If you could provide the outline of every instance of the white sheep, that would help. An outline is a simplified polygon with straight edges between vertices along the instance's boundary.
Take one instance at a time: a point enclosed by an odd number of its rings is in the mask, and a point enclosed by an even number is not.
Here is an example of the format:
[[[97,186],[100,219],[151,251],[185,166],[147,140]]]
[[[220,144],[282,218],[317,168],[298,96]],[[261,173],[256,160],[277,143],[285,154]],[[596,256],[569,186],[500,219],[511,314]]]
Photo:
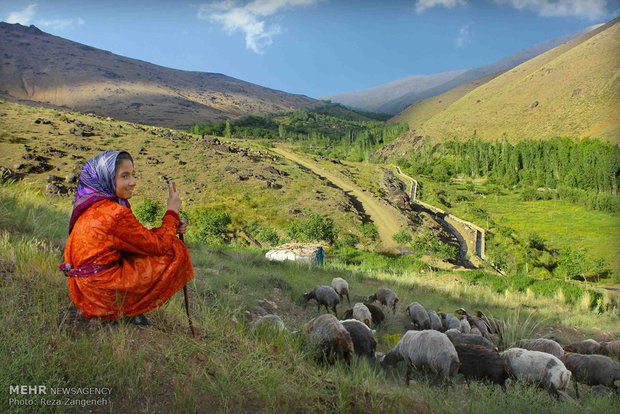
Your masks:
[[[332,288],[338,293],[341,302],[344,296],[346,295],[349,304],[350,304],[349,293],[349,287],[348,282],[344,279],[340,277],[337,277],[332,280],[331,284]]]
[[[409,385],[409,378],[412,368],[425,370],[429,370],[440,378],[445,379],[452,377],[457,374],[460,364],[457,353],[453,345],[445,334],[434,330],[429,330],[417,331],[409,330],[403,336],[396,346],[383,357],[381,363],[384,368],[390,367],[394,367],[399,361],[404,360],[407,364],[406,384]]]
[[[365,324],[370,328],[372,325],[372,315],[369,309],[365,304],[361,303],[356,303],[353,308],[353,319],[357,320]]]
[[[560,359],[548,353],[537,351],[531,351],[520,348],[512,348],[500,353],[505,362],[508,372],[515,377],[539,385],[558,396],[558,391],[566,389],[569,384],[571,377],[571,373],[565,366]]]
[[[560,359],[564,355],[564,351],[561,345],[555,341],[550,339],[542,338],[536,339],[524,339],[519,342],[519,347],[529,350],[545,352],[553,355]]]
[[[425,309],[420,303],[416,302],[412,302],[406,309],[408,315],[413,325],[415,330],[423,330],[431,328],[431,324],[429,316]]]

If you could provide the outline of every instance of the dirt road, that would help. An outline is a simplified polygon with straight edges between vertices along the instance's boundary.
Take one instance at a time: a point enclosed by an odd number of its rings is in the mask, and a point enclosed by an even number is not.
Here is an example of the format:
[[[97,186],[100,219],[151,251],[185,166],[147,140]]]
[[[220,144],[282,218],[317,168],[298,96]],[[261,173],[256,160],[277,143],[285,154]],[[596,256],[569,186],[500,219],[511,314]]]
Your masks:
[[[344,191],[349,197],[353,198],[363,206],[364,211],[371,219],[377,228],[381,242],[384,248],[390,250],[397,250],[398,244],[393,240],[392,235],[402,229],[407,227],[407,219],[397,209],[390,205],[385,201],[362,189],[345,176],[337,172],[328,170],[314,163],[309,157],[297,154],[285,148],[279,147],[271,150],[304,167],[309,169],[318,175],[325,178]]]

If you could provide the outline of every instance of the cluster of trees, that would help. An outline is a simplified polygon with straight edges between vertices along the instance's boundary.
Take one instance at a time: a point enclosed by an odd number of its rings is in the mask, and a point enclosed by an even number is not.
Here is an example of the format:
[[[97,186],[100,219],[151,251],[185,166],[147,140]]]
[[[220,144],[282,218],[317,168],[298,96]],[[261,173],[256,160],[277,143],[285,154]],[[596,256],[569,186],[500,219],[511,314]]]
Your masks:
[[[475,137],[462,142],[455,139],[433,146],[427,138],[421,150],[411,154],[409,158],[401,158],[396,162],[409,173],[431,175],[437,181],[448,181],[452,176],[487,177],[489,182],[511,187],[517,185],[523,187],[541,187],[558,190],[554,197],[563,198],[582,203],[588,207],[608,211],[616,211],[618,207],[618,180],[620,176],[620,146],[592,139],[576,140],[558,137],[548,140],[526,140],[513,145],[505,140],[492,142],[485,142]]]
[[[327,104],[311,110],[299,109],[283,114],[251,115],[243,117],[233,121],[230,120],[191,126],[190,132],[196,134],[204,134],[229,137],[244,137],[284,140],[299,143],[302,148],[310,152],[342,159],[361,160],[366,160],[372,150],[391,141],[408,130],[407,124],[389,124],[367,117],[373,114],[353,112],[337,104]]]

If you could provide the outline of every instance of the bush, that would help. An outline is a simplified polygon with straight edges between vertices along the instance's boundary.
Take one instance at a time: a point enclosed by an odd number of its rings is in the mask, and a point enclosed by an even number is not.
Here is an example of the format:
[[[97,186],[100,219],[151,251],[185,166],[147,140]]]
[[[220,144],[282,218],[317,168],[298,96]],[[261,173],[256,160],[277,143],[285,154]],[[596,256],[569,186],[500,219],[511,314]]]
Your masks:
[[[521,200],[524,201],[532,201],[539,200],[540,196],[537,190],[532,187],[528,187],[524,188],[521,194]]]
[[[228,225],[231,224],[231,216],[226,212],[221,210],[200,208],[190,212],[190,223],[189,232],[192,237],[201,242],[208,244],[208,245],[219,244],[224,240],[224,237],[228,230]]]
[[[369,222],[367,223],[360,223],[358,227],[362,235],[367,238],[370,239],[374,240],[378,235],[378,231],[376,227],[373,223]]]
[[[411,234],[405,229],[403,229],[398,232],[393,234],[392,239],[393,237],[393,240],[402,245],[406,244],[411,243],[412,239],[412,238]]]
[[[324,241],[331,243],[335,240],[337,233],[333,220],[331,218],[315,213],[311,213],[305,220],[293,222],[289,227],[287,231],[288,236],[293,239],[301,242]]]
[[[280,240],[279,236],[272,228],[267,227],[260,230],[257,235],[257,240],[262,243],[268,243],[269,246],[275,246],[279,244]]]
[[[337,247],[355,247],[359,242],[359,238],[354,235],[347,233],[340,235],[336,243]]]
[[[163,219],[164,209],[163,205],[159,202],[155,200],[148,198],[144,198],[137,206],[133,208],[133,212],[136,217],[142,224],[146,226],[155,227],[161,225],[162,217]]]

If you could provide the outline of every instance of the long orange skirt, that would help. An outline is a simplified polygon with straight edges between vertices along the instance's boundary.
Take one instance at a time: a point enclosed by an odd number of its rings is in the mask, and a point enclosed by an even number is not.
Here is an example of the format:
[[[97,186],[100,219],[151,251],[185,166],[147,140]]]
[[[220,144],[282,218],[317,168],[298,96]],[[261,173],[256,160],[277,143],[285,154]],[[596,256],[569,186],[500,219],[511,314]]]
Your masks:
[[[194,277],[193,269],[187,248],[175,234],[179,221],[173,214],[165,214],[161,227],[150,230],[141,225],[130,209],[108,200],[103,200],[92,205],[78,219],[68,240],[65,250],[65,263],[71,264],[73,268],[92,264],[113,266],[105,270],[85,277],[68,277],[68,286],[71,299],[82,311],[84,316],[91,318],[114,319],[122,315],[132,316],[146,312],[160,306]]]

